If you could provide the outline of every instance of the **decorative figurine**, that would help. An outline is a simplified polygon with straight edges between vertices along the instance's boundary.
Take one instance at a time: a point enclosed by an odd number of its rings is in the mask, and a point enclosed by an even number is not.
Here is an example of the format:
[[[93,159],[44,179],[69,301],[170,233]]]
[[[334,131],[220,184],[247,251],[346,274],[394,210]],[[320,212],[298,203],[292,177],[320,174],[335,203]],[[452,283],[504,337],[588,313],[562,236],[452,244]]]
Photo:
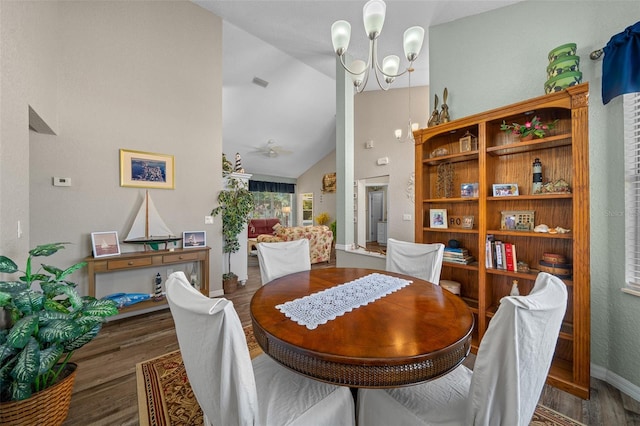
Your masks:
[[[160,273],[157,273],[156,277],[155,278],[155,290],[153,298],[154,301],[159,301],[163,299],[162,288],[162,279]]]
[[[438,97],[439,96],[435,95],[434,108],[430,118],[429,118],[427,126],[432,127],[439,124],[440,122],[440,116],[438,110]]]
[[[542,165],[538,157],[534,159],[533,166],[533,175],[532,194],[538,194],[541,192],[543,179],[542,172]]]
[[[520,294],[518,286],[518,282],[517,280],[513,280],[512,287],[510,294],[510,296],[519,296]]]
[[[442,110],[440,114],[439,120],[439,124],[444,123],[446,123],[450,121],[450,119],[447,102],[448,93],[448,89],[445,87],[443,94],[443,99]]]
[[[234,172],[244,174],[244,169],[242,168],[241,161],[241,157],[239,153],[236,153],[235,158],[235,167]]]

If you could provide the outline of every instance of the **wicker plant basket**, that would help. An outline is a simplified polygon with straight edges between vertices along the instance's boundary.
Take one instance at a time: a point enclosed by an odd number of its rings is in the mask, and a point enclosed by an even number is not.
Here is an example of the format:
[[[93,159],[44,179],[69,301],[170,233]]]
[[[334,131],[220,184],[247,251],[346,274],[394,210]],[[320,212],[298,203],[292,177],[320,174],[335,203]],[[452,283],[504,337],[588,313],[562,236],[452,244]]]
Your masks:
[[[54,385],[33,395],[32,397],[25,400],[2,403],[0,403],[0,425],[22,425],[26,426],[37,425],[57,426],[62,425],[67,417],[70,405],[73,386],[76,374],[77,365],[72,363],[67,364],[64,378]]]

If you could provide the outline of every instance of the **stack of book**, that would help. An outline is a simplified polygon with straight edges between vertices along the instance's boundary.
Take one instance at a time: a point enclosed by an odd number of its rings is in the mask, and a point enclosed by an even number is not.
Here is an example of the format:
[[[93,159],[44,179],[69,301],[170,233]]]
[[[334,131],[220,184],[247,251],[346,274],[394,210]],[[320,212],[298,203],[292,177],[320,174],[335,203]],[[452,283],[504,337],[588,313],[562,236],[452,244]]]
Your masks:
[[[515,244],[504,242],[499,240],[495,240],[493,235],[487,235],[486,246],[485,266],[488,268],[493,268],[517,272],[517,261],[516,248]]]
[[[444,252],[443,261],[452,263],[463,264],[470,264],[475,260],[473,256],[470,255],[468,250],[464,248],[457,248],[445,247]]]

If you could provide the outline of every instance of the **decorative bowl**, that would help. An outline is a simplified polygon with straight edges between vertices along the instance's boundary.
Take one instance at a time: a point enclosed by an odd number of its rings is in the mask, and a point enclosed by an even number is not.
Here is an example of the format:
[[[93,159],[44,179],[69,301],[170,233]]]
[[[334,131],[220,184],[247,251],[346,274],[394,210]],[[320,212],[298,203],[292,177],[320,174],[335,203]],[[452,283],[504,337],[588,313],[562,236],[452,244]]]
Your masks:
[[[570,278],[572,273],[572,264],[560,264],[550,263],[540,260],[538,267],[540,271],[546,272],[557,276],[560,278]]]
[[[569,43],[557,47],[552,50],[548,53],[548,59],[550,63],[563,56],[575,55],[577,51],[577,47],[575,43]]]
[[[563,73],[571,71],[579,71],[580,56],[568,55],[560,57],[551,63],[547,68],[547,79],[557,76]]]
[[[571,71],[569,72],[565,72],[552,78],[548,79],[544,86],[545,92],[547,94],[554,92],[558,92],[563,90],[567,88],[582,83],[582,72],[578,71]]]

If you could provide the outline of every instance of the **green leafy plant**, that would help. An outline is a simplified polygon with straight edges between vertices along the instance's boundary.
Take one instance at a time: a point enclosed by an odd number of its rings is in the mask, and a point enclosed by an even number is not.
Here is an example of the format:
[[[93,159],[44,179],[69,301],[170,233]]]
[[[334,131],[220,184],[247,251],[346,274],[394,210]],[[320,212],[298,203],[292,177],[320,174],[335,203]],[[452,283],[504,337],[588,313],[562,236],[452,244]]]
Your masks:
[[[237,252],[240,248],[240,244],[238,236],[248,222],[251,214],[254,209],[254,200],[252,194],[247,188],[244,182],[231,176],[227,176],[228,180],[228,188],[219,192],[217,199],[219,206],[214,208],[210,214],[214,216],[221,215],[222,219],[223,251],[228,257],[228,272],[223,275],[223,279],[236,277],[236,274],[231,271],[231,254]]]
[[[44,264],[34,273],[33,257],[49,256],[64,248],[65,243],[52,243],[38,246],[30,251],[24,271],[20,271],[15,262],[5,256],[0,256],[0,272],[10,274],[22,272],[17,281],[0,281],[0,307],[9,313],[11,324],[8,329],[0,330],[0,402],[28,399],[32,394],[54,385],[65,368],[74,351],[92,340],[98,334],[106,317],[119,313],[116,304],[109,300],[98,300],[90,296],[81,297],[75,289],[76,285],[67,280],[68,275],[86,266],[84,261],[63,269]],[[33,287],[37,283],[40,289]]]
[[[542,139],[545,135],[546,131],[554,128],[558,121],[558,120],[545,124],[541,123],[538,116],[534,116],[530,121],[528,121],[523,124],[513,123],[509,126],[503,119],[500,130],[518,135],[521,137],[532,135]]]

